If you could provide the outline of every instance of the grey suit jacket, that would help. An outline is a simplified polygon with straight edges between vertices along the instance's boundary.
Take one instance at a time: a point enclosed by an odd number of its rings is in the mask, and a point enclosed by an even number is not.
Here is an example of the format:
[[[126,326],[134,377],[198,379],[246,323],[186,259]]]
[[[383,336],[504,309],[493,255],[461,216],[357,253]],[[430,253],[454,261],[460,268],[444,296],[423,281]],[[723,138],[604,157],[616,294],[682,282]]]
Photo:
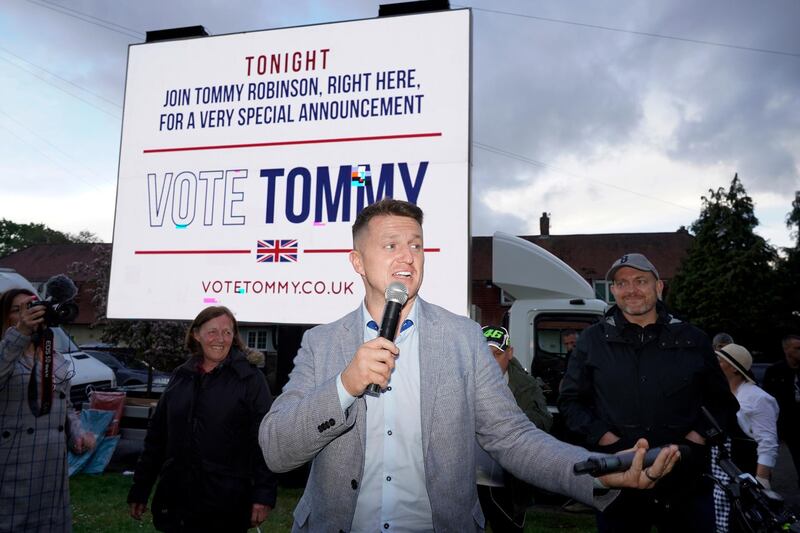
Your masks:
[[[573,476],[572,465],[590,455],[583,449],[564,444],[536,428],[517,406],[476,323],[417,298],[420,342],[420,382],[423,459],[435,531],[480,531],[485,526],[476,491],[474,449],[475,438],[506,469],[518,477],[544,489],[565,494],[583,502],[603,508],[614,498],[614,493],[594,500],[592,478]],[[294,512],[294,531],[350,531],[364,466],[366,415],[365,400],[362,396],[344,412],[339,403],[335,377],[345,369],[364,339],[360,308],[335,322],[306,331],[290,380],[262,422],[259,438],[269,469],[282,473],[312,461],[310,476],[303,495]]]

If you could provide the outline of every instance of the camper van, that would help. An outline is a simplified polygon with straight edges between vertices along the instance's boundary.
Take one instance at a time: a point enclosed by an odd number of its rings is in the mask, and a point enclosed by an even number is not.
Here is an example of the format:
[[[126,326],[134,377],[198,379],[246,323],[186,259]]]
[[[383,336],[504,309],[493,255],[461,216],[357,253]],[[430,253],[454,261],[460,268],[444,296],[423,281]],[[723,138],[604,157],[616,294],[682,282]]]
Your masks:
[[[107,389],[116,387],[116,381],[114,373],[109,367],[80,350],[61,327],[53,327],[55,350],[62,354],[73,366],[74,374],[71,380],[71,386],[70,397],[73,405],[78,408],[87,400],[89,391],[93,389]],[[0,294],[10,289],[17,288],[27,289],[37,294],[36,290],[28,280],[12,269],[0,267]]]
[[[559,384],[566,368],[567,352],[561,341],[563,332],[573,330],[579,332],[600,319],[607,308],[607,303],[596,298],[592,286],[567,264],[546,250],[524,239],[502,232],[496,232],[493,237],[493,251],[492,282],[504,291],[504,297],[513,300],[509,313],[508,329],[515,356],[526,369],[545,383],[544,392],[549,405],[554,406],[557,400]]]

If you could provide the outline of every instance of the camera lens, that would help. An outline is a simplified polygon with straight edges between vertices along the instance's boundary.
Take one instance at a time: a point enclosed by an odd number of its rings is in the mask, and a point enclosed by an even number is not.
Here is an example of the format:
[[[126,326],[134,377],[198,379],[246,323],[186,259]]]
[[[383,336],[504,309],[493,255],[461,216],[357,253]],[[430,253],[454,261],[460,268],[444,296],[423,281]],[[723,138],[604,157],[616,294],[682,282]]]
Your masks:
[[[78,314],[79,310],[77,305],[72,302],[67,302],[53,307],[53,311],[58,323],[70,323],[74,321]]]

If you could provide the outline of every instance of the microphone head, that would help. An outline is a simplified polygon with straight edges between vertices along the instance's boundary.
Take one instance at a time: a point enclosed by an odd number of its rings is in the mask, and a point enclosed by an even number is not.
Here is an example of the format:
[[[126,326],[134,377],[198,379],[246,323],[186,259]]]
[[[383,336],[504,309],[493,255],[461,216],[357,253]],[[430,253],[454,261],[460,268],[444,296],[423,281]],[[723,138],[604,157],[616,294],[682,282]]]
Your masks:
[[[385,291],[385,298],[386,302],[395,302],[400,304],[401,306],[405,304],[408,298],[408,289],[402,282],[391,282]]]
[[[45,299],[53,302],[57,304],[68,301],[74,298],[78,292],[74,283],[70,278],[63,274],[59,274],[50,278],[45,285]]]

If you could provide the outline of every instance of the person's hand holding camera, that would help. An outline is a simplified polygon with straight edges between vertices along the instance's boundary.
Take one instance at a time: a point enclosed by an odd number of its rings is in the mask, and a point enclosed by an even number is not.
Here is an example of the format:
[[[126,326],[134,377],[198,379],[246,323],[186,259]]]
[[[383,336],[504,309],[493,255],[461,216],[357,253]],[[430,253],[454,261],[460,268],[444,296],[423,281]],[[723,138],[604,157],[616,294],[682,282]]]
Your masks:
[[[21,303],[18,313],[19,317],[15,327],[21,333],[26,336],[31,336],[39,327],[44,321],[45,307],[40,305],[29,306],[30,303],[39,299],[35,296],[29,296]]]

